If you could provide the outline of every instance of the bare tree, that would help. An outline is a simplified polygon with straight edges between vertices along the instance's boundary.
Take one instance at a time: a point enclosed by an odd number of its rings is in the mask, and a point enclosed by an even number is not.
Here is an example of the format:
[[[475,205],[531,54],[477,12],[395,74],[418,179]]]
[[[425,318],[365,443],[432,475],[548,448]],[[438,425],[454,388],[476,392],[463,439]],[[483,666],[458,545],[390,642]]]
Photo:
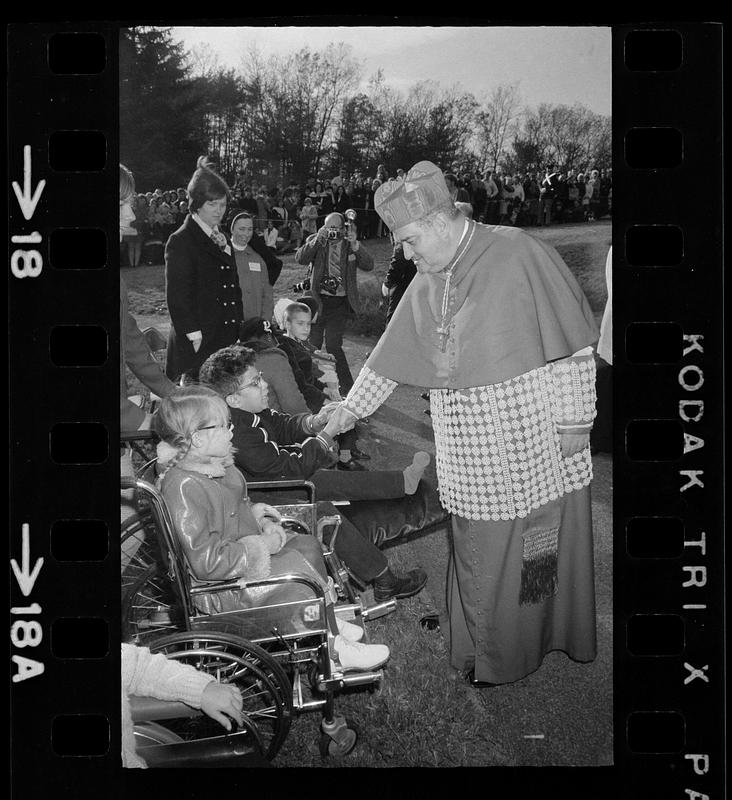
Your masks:
[[[493,91],[488,99],[482,103],[477,115],[478,144],[480,156],[485,168],[495,170],[507,152],[510,141],[510,133],[519,114],[521,101],[517,85],[500,85]]]
[[[198,78],[213,79],[217,73],[221,72],[221,67],[218,54],[209,43],[205,42],[193,46],[191,50],[187,52],[187,61],[191,77]]]
[[[525,109],[517,128],[513,144],[513,151],[508,160],[516,170],[537,169],[552,161],[562,171],[570,169],[583,169],[593,165],[610,167],[611,153],[611,118],[599,115],[580,105],[570,107],[563,105],[540,104],[536,109]]]
[[[610,166],[611,152],[610,118],[595,114],[584,107],[543,104],[534,109],[522,108],[518,85],[500,85],[479,101],[456,86],[446,90],[433,81],[420,81],[402,94],[389,86],[380,70],[370,78],[365,91],[357,92],[363,65],[352,57],[351,48],[339,42],[317,52],[307,47],[289,55],[264,57],[255,48],[244,56],[238,72],[222,70],[216,52],[208,45],[198,45],[185,56],[191,90],[187,108],[197,118],[195,136],[208,142],[209,152],[217,157],[222,174],[231,179],[243,167],[250,179],[284,183],[287,177],[303,182],[308,175],[327,175],[329,170],[362,168],[372,175],[378,163],[384,163],[391,172],[427,158],[447,169],[473,170],[476,165],[493,170],[501,166],[510,171],[537,170],[553,160],[561,169]]]
[[[252,147],[257,150],[259,158],[278,166],[281,179],[287,171],[301,178],[312,172],[317,175],[330,145],[330,139],[334,135],[340,109],[357,84],[360,74],[360,65],[350,57],[351,48],[342,44],[330,45],[322,52],[315,52],[307,48],[285,57],[274,56],[265,60],[254,53],[246,66],[244,79],[251,92],[252,104],[249,136]]]

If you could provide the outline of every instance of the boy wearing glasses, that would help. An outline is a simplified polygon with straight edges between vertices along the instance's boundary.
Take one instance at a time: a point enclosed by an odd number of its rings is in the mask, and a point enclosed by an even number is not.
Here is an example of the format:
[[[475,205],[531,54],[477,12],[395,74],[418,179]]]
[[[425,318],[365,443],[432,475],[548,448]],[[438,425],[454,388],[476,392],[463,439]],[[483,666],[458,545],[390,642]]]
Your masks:
[[[268,409],[268,385],[256,367],[256,354],[246,346],[234,345],[221,349],[205,361],[200,370],[200,380],[226,401],[231,413],[235,464],[248,480],[308,479],[313,481],[320,496],[333,500],[364,500],[399,498],[415,492],[430,457],[425,453],[417,453],[412,464],[404,470],[376,471],[363,472],[356,476],[329,469],[336,457],[333,435],[347,423],[342,417],[346,412],[326,407],[317,414],[306,413],[287,415]],[[414,595],[425,586],[427,575],[422,569],[415,569],[400,577],[392,572],[383,553],[358,529],[342,515],[342,521],[336,541],[336,552],[362,582],[374,584],[374,596],[377,601]],[[339,513],[333,503],[321,501],[318,505],[319,515]]]

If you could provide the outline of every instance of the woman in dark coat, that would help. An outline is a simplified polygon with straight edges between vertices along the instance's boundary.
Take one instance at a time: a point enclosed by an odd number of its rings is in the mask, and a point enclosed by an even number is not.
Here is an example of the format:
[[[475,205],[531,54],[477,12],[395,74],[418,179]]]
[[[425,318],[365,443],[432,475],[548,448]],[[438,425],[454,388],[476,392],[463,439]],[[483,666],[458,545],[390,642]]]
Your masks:
[[[195,380],[200,366],[210,354],[237,341],[242,315],[242,301],[235,262],[230,244],[218,226],[223,220],[230,195],[227,185],[208,165],[202,156],[188,185],[189,213],[183,224],[168,240],[165,251],[166,294],[171,323],[167,354],[166,373],[174,381],[185,375]]]
[[[340,185],[336,188],[335,199],[333,210],[334,210],[342,214],[351,207],[351,200],[346,193],[344,186]]]
[[[336,194],[334,188],[329,184],[327,184],[320,198],[320,209],[318,225],[320,227],[323,223],[326,216],[335,210]]]

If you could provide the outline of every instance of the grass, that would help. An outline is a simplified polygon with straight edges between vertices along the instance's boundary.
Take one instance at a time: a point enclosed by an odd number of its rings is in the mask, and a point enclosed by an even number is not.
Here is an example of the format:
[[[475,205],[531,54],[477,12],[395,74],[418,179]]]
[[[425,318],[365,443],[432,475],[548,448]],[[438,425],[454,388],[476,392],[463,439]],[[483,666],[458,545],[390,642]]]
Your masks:
[[[578,665],[556,652],[548,655],[541,669],[516,684],[478,692],[467,686],[450,666],[447,645],[440,631],[424,632],[417,622],[425,613],[444,610],[444,580],[449,544],[447,527],[387,550],[390,565],[400,572],[422,565],[430,575],[426,589],[415,597],[400,601],[394,613],[368,623],[369,640],[388,644],[393,654],[385,669],[384,685],[372,692],[362,689],[338,696],[336,707],[360,728],[360,742],[349,757],[321,760],[318,747],[320,715],[317,711],[297,717],[274,765],[280,767],[425,767],[610,764],[612,760],[611,500],[611,458],[596,456],[593,513],[595,518],[596,572],[599,655],[591,665]],[[397,468],[407,463],[415,449],[434,451],[431,428],[417,389],[400,386],[383,409],[374,415],[362,448],[373,454],[370,469]],[[606,299],[604,268],[611,228],[608,221],[578,225],[565,225],[528,231],[555,246],[577,277],[598,319]],[[392,254],[387,240],[371,240],[365,243],[375,260],[373,273],[359,273],[359,284],[367,312],[354,322],[346,350],[355,373],[379,332],[379,288]],[[164,302],[163,268],[159,265],[124,270],[133,312],[144,326],[154,324],[165,329],[168,323]],[[287,255],[274,297],[294,296],[289,287],[304,278],[306,270]],[[542,732],[542,739],[527,737]]]
[[[423,631],[418,624],[419,616],[427,610],[422,601],[416,598],[400,602],[396,613],[368,624],[370,640],[388,644],[392,652],[383,685],[373,693],[366,690],[338,697],[337,710],[355,723],[361,734],[357,748],[347,757],[322,760],[318,752],[320,715],[313,713],[296,719],[289,737],[275,762],[278,767],[312,766],[335,767],[450,767],[470,765],[503,765],[511,763],[486,722],[482,704],[449,666],[446,644],[440,633]]]

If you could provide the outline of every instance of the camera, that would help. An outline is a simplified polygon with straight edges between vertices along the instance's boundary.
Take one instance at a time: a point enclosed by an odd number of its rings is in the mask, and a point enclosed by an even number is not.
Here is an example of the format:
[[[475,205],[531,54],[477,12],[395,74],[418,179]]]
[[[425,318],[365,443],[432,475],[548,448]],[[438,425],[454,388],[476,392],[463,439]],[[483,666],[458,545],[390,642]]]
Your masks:
[[[309,291],[311,287],[311,282],[309,278],[307,278],[301,282],[295,284],[291,286],[291,291],[302,293]]]
[[[343,231],[340,229],[335,227],[331,227],[327,229],[327,240],[340,240],[343,236]]]
[[[327,292],[335,295],[340,285],[340,280],[333,276],[327,276],[322,279],[321,283],[321,287]]]

